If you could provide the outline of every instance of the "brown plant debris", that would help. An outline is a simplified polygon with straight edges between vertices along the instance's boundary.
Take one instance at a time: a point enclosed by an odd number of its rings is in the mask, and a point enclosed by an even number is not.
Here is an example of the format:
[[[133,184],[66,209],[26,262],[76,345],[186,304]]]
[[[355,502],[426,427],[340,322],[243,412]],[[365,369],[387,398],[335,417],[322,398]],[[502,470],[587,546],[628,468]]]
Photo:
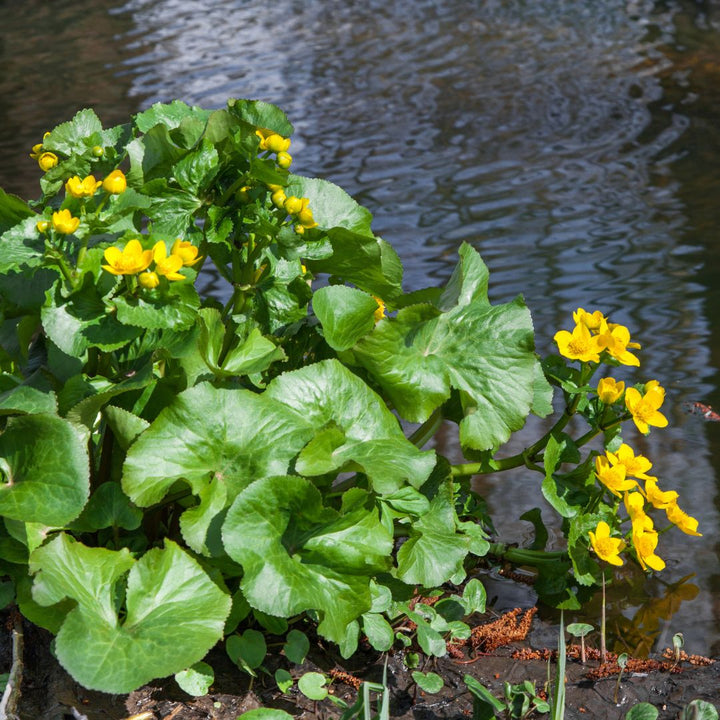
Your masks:
[[[498,572],[498,574],[515,582],[532,586],[537,581],[537,576],[529,573],[515,570],[508,568],[501,568]]]
[[[641,659],[629,658],[623,671],[626,673],[646,673],[654,671],[662,671],[674,673],[682,672],[682,669],[669,662],[662,662],[651,659]],[[606,662],[598,667],[587,671],[586,678],[593,680],[597,680],[617,675],[621,672],[621,667],[616,663]]]
[[[662,653],[663,657],[669,660],[675,661],[676,659],[681,662],[687,662],[692,665],[699,666],[708,666],[714,664],[715,660],[705,656],[693,654],[691,656],[681,649],[677,655],[676,654],[675,649],[667,648]]]
[[[505,613],[495,620],[472,628],[469,640],[457,640],[451,643],[447,643],[448,653],[454,658],[459,659],[462,655],[460,648],[470,643],[472,659],[468,662],[473,662],[478,659],[480,655],[492,653],[499,648],[512,642],[525,640],[530,629],[531,623],[538,608],[534,607],[523,612],[521,608],[516,608]]]
[[[347,685],[359,690],[362,685],[362,680],[351,674],[338,669],[331,669],[329,672],[330,676],[334,679],[344,683]]]

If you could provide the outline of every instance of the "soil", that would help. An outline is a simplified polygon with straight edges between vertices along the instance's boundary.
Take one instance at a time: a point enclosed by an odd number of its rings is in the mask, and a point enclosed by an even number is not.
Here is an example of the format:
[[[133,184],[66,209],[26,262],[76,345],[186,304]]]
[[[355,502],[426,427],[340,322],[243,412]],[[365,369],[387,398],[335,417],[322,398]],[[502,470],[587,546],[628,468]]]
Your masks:
[[[268,656],[269,675],[260,674],[253,682],[231,662],[220,644],[206,659],[215,671],[215,682],[207,696],[194,698],[182,692],[172,678],[156,681],[124,697],[88,691],[78,685],[59,665],[51,653],[51,635],[24,622],[23,684],[17,712],[19,720],[188,720],[235,720],[245,711],[260,707],[278,708],[305,720],[334,720],[341,712],[329,699],[314,703],[299,693],[295,685],[287,696],[280,693],[272,677],[275,667],[285,666],[283,657]],[[557,630],[534,617],[534,610],[480,617],[471,639],[463,646],[453,648],[453,655],[425,662],[420,669],[440,674],[446,684],[438,694],[426,694],[415,685],[403,659],[405,650],[389,655],[386,679],[391,690],[391,717],[406,720],[460,719],[472,716],[472,698],[462,679],[468,673],[501,698],[503,683],[517,684],[529,679],[541,690],[555,671],[553,648],[557,641]],[[577,646],[569,646],[566,670],[566,718],[570,720],[594,718],[620,720],[637,702],[648,702],[658,708],[660,720],[676,718],[680,710],[694,698],[720,705],[720,663],[692,664],[701,660],[685,656],[679,663],[660,657],[630,663],[618,687],[616,662],[601,666],[597,651],[582,665]],[[336,676],[331,685],[332,693],[352,704],[357,696],[357,680],[382,681],[384,656],[365,645],[349,661],[342,660],[331,647],[324,648],[317,643],[304,666],[291,669],[295,677],[312,670]],[[9,672],[11,661],[11,635],[9,629],[0,634],[0,672]],[[520,638],[523,629],[530,629],[525,638],[502,645],[503,635]]]

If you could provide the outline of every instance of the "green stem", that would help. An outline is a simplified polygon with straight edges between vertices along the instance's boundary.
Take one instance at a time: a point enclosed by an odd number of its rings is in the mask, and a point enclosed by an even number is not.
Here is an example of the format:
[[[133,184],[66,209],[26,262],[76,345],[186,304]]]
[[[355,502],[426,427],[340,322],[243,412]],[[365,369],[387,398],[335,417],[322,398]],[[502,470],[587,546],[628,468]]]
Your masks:
[[[437,408],[423,424],[412,433],[408,440],[418,448],[422,448],[436,433],[443,421],[443,416],[441,408]]]
[[[223,194],[220,199],[216,204],[220,206],[224,206],[225,204],[232,195],[246,183],[247,179],[246,175],[243,175],[234,182],[228,188]]]
[[[491,543],[488,553],[492,555],[514,564],[531,565],[536,566],[544,563],[567,559],[569,554],[565,551],[548,551],[534,550],[511,547],[503,543]]]

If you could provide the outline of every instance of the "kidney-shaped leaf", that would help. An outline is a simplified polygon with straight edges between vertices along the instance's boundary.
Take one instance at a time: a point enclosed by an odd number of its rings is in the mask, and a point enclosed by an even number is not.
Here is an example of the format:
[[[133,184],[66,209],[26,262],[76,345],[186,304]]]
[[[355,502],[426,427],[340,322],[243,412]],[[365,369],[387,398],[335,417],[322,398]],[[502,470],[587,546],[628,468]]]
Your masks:
[[[151,549],[136,562],[128,550],[112,551],[101,548],[88,548],[62,534],[31,554],[30,571],[36,574],[32,597],[42,605],[51,605],[66,597],[76,600],[77,606],[67,614],[56,638],[56,655],[67,671],[85,687],[112,693],[128,693],[150,680],[178,672],[201,660],[211,647],[222,637],[224,622],[230,610],[231,599],[215,585],[196,562],[173,542],[166,539],[164,548]],[[125,619],[121,621],[115,608],[115,585],[128,570]]]
[[[453,388],[459,392],[463,415],[460,425],[461,445],[477,450],[493,449],[507,440],[512,432],[522,427],[533,404],[536,360],[534,352],[532,323],[529,312],[521,299],[502,305],[490,305],[487,299],[487,269],[477,253],[467,244],[460,251],[461,261],[437,305],[415,305],[401,309],[396,317],[382,321],[371,334],[361,339],[355,348],[355,356],[370,372],[387,393],[403,417],[416,422],[424,422],[436,408],[449,398]]]
[[[198,505],[187,509],[180,519],[184,539],[192,549],[204,555],[214,555],[221,550],[217,518],[243,488],[258,478],[287,472],[291,461],[314,434],[312,426],[296,413],[269,397],[241,389],[219,389],[207,383],[201,383],[179,395],[130,446],[124,466],[122,482],[123,490],[136,505],[147,506],[159,502],[177,480],[185,480],[199,499]]]
[[[296,465],[297,472],[307,476],[314,476],[345,468],[360,469],[368,475],[374,490],[381,493],[394,492],[407,482],[418,488],[425,482],[435,465],[434,451],[420,451],[406,439],[396,418],[387,408],[383,400],[360,379],[336,360],[327,360],[281,375],[270,383],[265,395],[292,408],[318,430],[317,436],[301,454]]]
[[[356,502],[344,515],[324,506],[320,492],[308,480],[298,477],[273,477],[257,480],[240,493],[228,512],[223,528],[223,541],[228,554],[243,566],[242,592],[253,607],[271,615],[289,617],[308,609],[318,610],[322,618],[318,632],[338,643],[343,637],[348,624],[371,608],[370,580],[375,574],[389,569],[392,538],[380,523],[377,512]]]
[[[0,515],[25,522],[35,522],[60,528],[78,516],[86,503],[89,492],[89,463],[86,445],[77,430],[68,421],[53,415],[38,414],[11,418],[0,438],[0,469],[4,477],[0,487]]]

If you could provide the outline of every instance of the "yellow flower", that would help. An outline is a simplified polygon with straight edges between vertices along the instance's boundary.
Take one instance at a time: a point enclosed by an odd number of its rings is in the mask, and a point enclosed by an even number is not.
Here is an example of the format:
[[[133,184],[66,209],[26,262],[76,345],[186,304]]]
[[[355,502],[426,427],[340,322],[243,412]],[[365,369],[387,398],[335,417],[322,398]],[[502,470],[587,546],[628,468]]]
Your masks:
[[[203,256],[198,257],[198,248],[190,242],[182,240],[178,238],[173,245],[171,251],[171,255],[178,255],[182,260],[182,265],[188,267],[189,267],[197,263]]]
[[[156,266],[154,271],[159,275],[165,276],[169,280],[173,281],[178,280],[184,280],[185,276],[177,272],[183,265],[183,260],[180,255],[172,254],[168,257],[165,242],[159,241],[154,246],[152,252],[152,256]]]
[[[598,338],[601,345],[614,359],[618,360],[621,364],[631,366],[640,366],[640,361],[636,356],[629,352],[628,347],[639,348],[639,343],[630,343],[630,334],[627,328],[621,325],[616,325],[611,328],[607,322],[603,321],[599,331]]]
[[[286,199],[284,206],[287,213],[292,215],[297,214],[303,208],[302,199],[295,196],[291,196]]]
[[[39,232],[42,233],[46,233],[48,230],[50,226],[50,222],[45,220],[41,220],[36,223],[36,227]]]
[[[597,333],[605,319],[604,315],[599,311],[595,311],[591,313],[586,312],[583,308],[578,308],[573,314],[573,318],[577,325],[583,324],[590,330]]]
[[[147,269],[153,258],[153,254],[151,250],[145,250],[144,251],[138,239],[132,239],[127,243],[122,252],[116,247],[112,246],[107,248],[104,253],[104,257],[108,264],[101,266],[107,271],[115,275],[133,275],[141,272]]]
[[[283,138],[280,134],[273,133],[264,140],[265,148],[266,149],[276,153],[285,152],[289,149],[291,142],[289,138]]]
[[[637,487],[637,481],[626,478],[626,468],[622,465],[611,466],[607,457],[598,456],[595,461],[596,469],[596,475],[599,481],[617,497],[622,497],[621,492]]]
[[[80,219],[72,216],[69,209],[66,209],[57,211],[52,214],[52,225],[56,232],[63,234],[71,234],[76,231],[80,223]]]
[[[603,378],[598,382],[597,393],[601,401],[602,402],[607,405],[611,405],[618,401],[625,389],[625,383],[622,381],[617,381],[610,377]]]
[[[647,528],[647,522],[652,529],[652,520],[646,515],[644,510],[645,504],[645,497],[639,492],[624,492],[624,504],[627,512],[634,526],[636,525]]]
[[[126,178],[124,174],[120,169],[116,169],[106,176],[102,183],[102,186],[105,191],[111,194],[121,194],[126,190],[127,184]]]
[[[288,153],[284,151],[277,153],[276,159],[277,163],[280,168],[285,169],[289,168],[292,162],[292,156]]]
[[[658,486],[656,478],[647,478],[645,482],[645,495],[654,508],[659,509],[666,509],[673,505],[675,505],[678,497],[678,493],[674,491],[661,491]]]
[[[633,420],[640,431],[646,435],[649,431],[649,425],[661,428],[668,426],[668,419],[658,411],[664,400],[665,390],[655,381],[646,382],[644,396],[636,388],[630,388],[626,391],[625,398],[626,407],[632,415]]]
[[[42,152],[37,159],[40,168],[45,172],[58,165],[58,156],[51,152]]]
[[[373,296],[373,298],[376,302],[378,306],[373,315],[376,324],[378,322],[386,316],[385,309],[386,311],[386,306],[382,299],[378,298],[377,296]]]
[[[297,216],[299,222],[305,229],[310,229],[318,226],[318,223],[314,219],[313,214],[309,206],[309,198],[301,198],[302,208],[298,211]]]
[[[666,508],[666,513],[668,520],[674,524],[685,534],[696,536],[703,536],[697,531],[698,523],[697,519],[689,515],[680,509],[675,502]]]
[[[626,546],[625,542],[620,539],[611,537],[609,525],[605,521],[600,521],[597,526],[595,532],[589,530],[589,535],[592,546],[597,555],[603,560],[613,565],[619,566],[623,565],[623,561],[620,559],[619,554]]]
[[[589,330],[585,324],[577,324],[571,333],[564,330],[559,331],[555,334],[554,339],[558,346],[561,355],[572,360],[579,360],[583,362],[599,362],[599,354],[602,349],[598,342],[597,337],[591,335]]]
[[[282,188],[279,188],[272,192],[271,196],[271,200],[274,205],[280,209],[284,208],[284,206],[287,200],[286,194]]]
[[[139,274],[138,278],[139,284],[143,287],[147,289],[154,289],[159,285],[160,281],[158,276],[155,272],[151,271],[146,271]]]
[[[94,175],[89,175],[81,180],[79,176],[74,176],[68,179],[65,185],[66,192],[76,198],[90,197],[94,195],[97,190],[103,183],[95,179]]]
[[[649,480],[656,480],[645,474],[653,465],[648,459],[641,455],[635,456],[633,449],[623,442],[616,453],[606,452],[607,456],[613,466],[620,465],[624,466],[626,471],[626,475],[640,479]]]
[[[665,567],[665,562],[654,553],[658,543],[658,533],[650,529],[636,529],[634,524],[632,533],[633,545],[639,562],[643,570],[649,568],[656,571],[662,571]]]

